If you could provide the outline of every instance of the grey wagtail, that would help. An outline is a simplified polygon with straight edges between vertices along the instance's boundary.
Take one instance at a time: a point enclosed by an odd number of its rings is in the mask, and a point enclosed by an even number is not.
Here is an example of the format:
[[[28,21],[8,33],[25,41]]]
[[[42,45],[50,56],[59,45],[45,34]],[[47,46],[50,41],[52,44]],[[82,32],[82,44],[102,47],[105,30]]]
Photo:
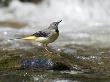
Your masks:
[[[49,27],[43,30],[37,32],[29,36],[22,38],[20,39],[27,40],[31,40],[42,43],[45,47],[46,51],[47,50],[47,46],[48,44],[53,42],[58,38],[59,34],[58,26],[59,24],[62,20],[59,20],[61,21],[51,23]]]

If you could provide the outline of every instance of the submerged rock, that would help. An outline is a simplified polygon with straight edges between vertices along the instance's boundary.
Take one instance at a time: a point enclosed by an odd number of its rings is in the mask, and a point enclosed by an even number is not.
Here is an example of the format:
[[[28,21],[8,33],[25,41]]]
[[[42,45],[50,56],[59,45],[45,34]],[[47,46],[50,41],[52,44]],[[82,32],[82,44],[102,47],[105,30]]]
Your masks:
[[[60,62],[55,62],[50,59],[42,58],[29,58],[27,59],[23,59],[20,63],[21,66],[20,69],[39,69],[52,70],[71,70],[69,69],[71,68],[66,65]]]
[[[36,58],[27,58],[29,59],[24,59],[20,62],[21,66],[21,69],[51,69],[51,68],[54,64],[50,59],[46,59]]]
[[[22,28],[23,28],[27,26],[28,24],[26,22],[14,20],[7,20],[5,21],[0,21],[0,27],[5,27],[3,28],[7,27],[14,28],[19,28],[17,29]]]

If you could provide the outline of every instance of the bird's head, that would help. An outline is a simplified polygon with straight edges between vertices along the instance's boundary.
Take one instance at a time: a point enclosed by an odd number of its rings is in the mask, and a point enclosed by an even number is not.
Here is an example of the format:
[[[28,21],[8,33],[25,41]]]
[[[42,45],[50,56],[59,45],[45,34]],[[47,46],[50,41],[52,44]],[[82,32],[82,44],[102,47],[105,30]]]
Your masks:
[[[56,29],[54,30],[58,29],[58,27],[59,23],[63,20],[59,20],[61,21],[51,23],[49,27],[49,29]]]

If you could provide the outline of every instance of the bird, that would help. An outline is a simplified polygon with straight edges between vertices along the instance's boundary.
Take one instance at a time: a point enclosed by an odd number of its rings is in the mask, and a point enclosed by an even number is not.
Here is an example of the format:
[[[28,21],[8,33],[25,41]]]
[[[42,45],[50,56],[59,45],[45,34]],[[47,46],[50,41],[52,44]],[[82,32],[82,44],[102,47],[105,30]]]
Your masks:
[[[34,34],[21,38],[21,39],[26,40],[30,40],[42,43],[46,51],[47,50],[48,52],[47,46],[49,43],[53,43],[58,37],[59,35],[59,31],[58,27],[59,23],[63,20],[59,20],[61,21],[53,22],[51,23],[49,27],[34,33]]]

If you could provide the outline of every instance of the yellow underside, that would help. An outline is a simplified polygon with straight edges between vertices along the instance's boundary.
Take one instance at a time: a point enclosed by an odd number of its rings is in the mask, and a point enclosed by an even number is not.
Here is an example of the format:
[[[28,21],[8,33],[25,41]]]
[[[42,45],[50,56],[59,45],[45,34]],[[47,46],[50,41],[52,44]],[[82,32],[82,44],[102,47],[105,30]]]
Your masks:
[[[23,40],[27,40],[36,41],[42,43],[49,43],[48,40],[48,38],[42,37],[29,36],[27,37],[22,38]]]

